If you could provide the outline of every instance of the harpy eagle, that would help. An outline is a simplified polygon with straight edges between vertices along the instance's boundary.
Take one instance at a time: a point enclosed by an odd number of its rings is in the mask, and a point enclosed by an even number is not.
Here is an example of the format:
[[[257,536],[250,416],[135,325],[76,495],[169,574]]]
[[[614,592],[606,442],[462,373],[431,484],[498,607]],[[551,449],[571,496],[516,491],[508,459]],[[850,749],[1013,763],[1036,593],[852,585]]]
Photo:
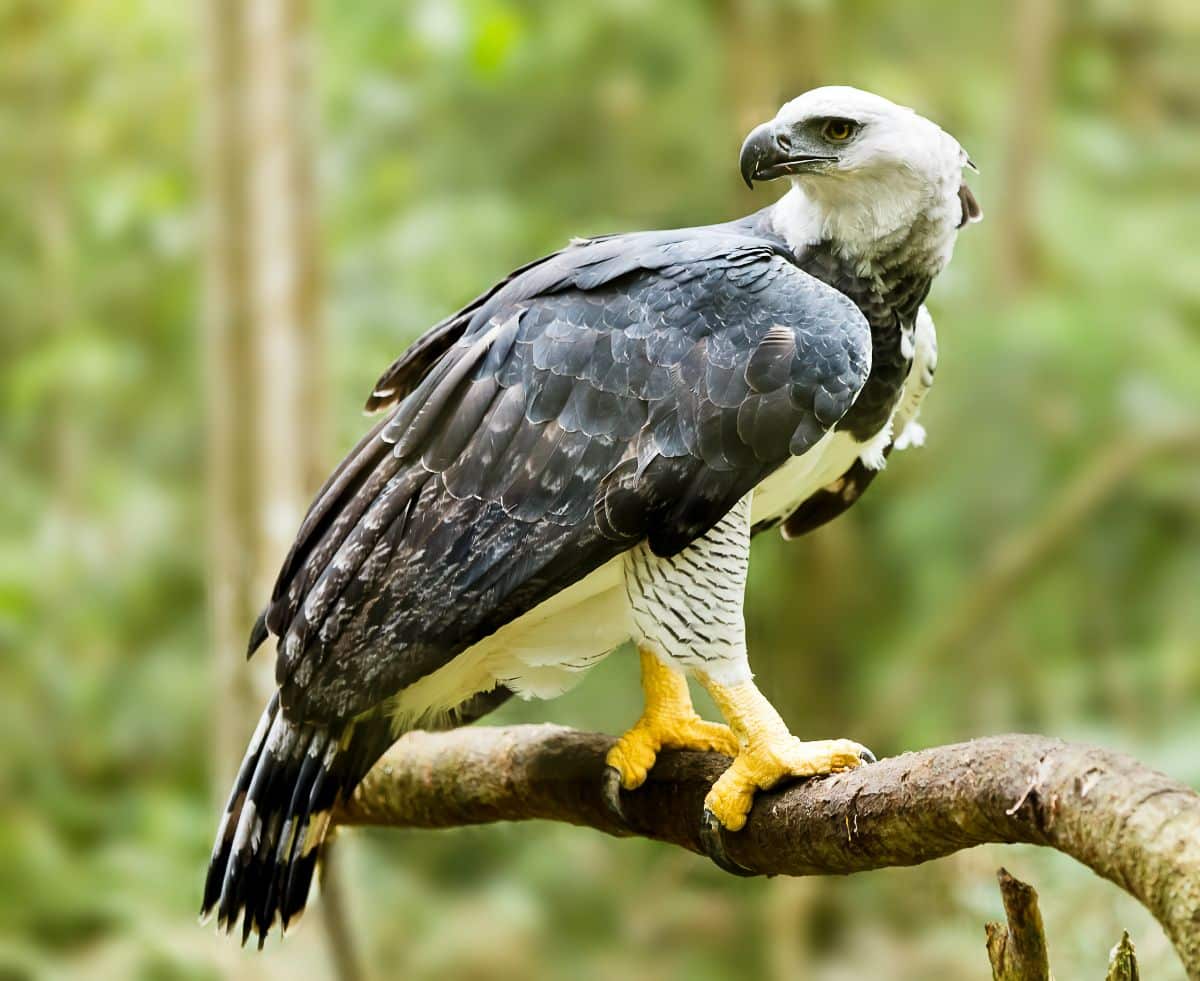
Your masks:
[[[755,793],[790,777],[831,773],[874,759],[866,748],[845,738],[807,742],[795,738],[751,679],[742,609],[751,535],[778,523],[789,538],[822,524],[852,504],[883,466],[889,450],[922,439],[916,416],[937,360],[934,329],[923,302],[964,224],[981,214],[961,175],[970,161],[956,139],[913,111],[852,87],[824,87],[792,100],[745,139],[739,163],[746,182],[786,178],[792,188],[771,207],[721,225],[586,238],[522,267],[422,336],[384,372],[366,405],[385,413],[331,475],[310,508],[250,640],[250,652],[275,636],[277,689],[254,732],[218,830],[202,910],[263,940],[277,919],[284,928],[303,908],[331,813],[403,731],[471,722],[510,696],[554,698],[627,639],[639,650],[646,709],[609,753],[613,796],[640,786],[661,747],[718,750],[734,759],[705,799],[710,854],[727,868],[720,833],[743,827]],[[687,675],[708,689],[728,726],[702,720],[691,706]]]

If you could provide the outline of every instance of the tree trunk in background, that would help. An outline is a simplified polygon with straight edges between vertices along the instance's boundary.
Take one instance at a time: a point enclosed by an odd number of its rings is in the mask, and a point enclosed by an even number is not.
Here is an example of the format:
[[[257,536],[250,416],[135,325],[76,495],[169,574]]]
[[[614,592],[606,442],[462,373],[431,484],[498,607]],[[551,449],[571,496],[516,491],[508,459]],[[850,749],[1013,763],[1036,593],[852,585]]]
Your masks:
[[[303,514],[329,463],[324,454],[325,404],[313,177],[315,146],[311,114],[311,73],[314,48],[307,0],[243,0],[244,48],[247,54],[246,109],[250,137],[247,182],[249,194],[250,291],[259,373],[254,389],[258,402],[256,417],[256,460],[258,523],[262,534],[255,571],[260,600],[266,597]]]
[[[325,403],[320,358],[317,244],[314,228],[311,131],[307,124],[310,44],[305,4],[299,0],[208,0],[208,128],[206,135],[209,217],[206,328],[208,363],[212,637],[218,662],[217,776],[222,788],[235,769],[270,686],[271,657],[261,658],[248,668],[244,659],[246,636],[264,601],[323,467]]]
[[[733,126],[739,137],[745,136],[755,126],[773,117],[783,103],[822,82],[825,77],[826,43],[831,33],[830,12],[820,5],[802,9],[765,0],[726,0],[716,10],[727,40],[725,73]],[[736,181],[731,213],[741,213],[763,207],[765,203],[762,192],[751,192]]]
[[[214,781],[219,795],[237,765],[258,694],[242,659],[245,639],[256,612],[254,569],[258,542],[256,517],[258,510],[254,464],[256,407],[253,384],[256,375],[254,329],[249,289],[248,196],[245,181],[249,152],[244,115],[245,82],[239,22],[240,0],[206,0],[205,182],[206,188],[205,310],[209,567],[210,619],[217,680],[214,727]]]
[[[830,11],[816,4],[812,9],[784,6],[765,0],[727,0],[718,10],[727,42],[726,74],[736,130],[743,135],[758,124],[772,117],[784,102],[825,81],[826,44],[831,33]]]
[[[1000,208],[995,209],[997,220],[998,273],[1001,287],[1006,293],[1019,291],[1028,283],[1034,271],[1036,256],[1034,222],[1036,179],[1042,160],[1047,132],[1046,122],[1051,106],[1052,75],[1059,20],[1056,0],[1018,0],[1015,9],[1013,51],[1013,94],[1004,167],[1001,177]]]
[[[310,41],[305,4],[297,0],[207,0],[206,161],[208,214],[206,312],[212,635],[218,665],[217,776],[222,787],[232,775],[270,687],[271,657],[244,662],[245,642],[321,472],[324,425],[316,241],[313,210],[312,141],[308,119]]]
[[[241,759],[246,742],[272,686],[273,656],[264,653],[248,665],[243,654],[250,627],[269,595],[277,570],[328,461],[324,459],[326,407],[320,323],[320,287],[314,187],[314,139],[311,123],[312,32],[306,0],[207,0],[206,157],[208,217],[206,307],[211,618],[217,671],[214,771],[218,793],[223,793]],[[338,977],[351,978],[358,974],[336,889],[330,887],[323,909]]]

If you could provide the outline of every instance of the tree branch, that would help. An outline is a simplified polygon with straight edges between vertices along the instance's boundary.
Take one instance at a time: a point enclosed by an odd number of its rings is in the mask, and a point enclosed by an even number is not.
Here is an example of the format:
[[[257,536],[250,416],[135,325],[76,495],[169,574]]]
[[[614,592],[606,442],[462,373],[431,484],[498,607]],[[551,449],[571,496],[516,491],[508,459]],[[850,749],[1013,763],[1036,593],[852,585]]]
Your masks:
[[[1133,944],[1126,930],[1118,943],[1111,952],[1106,981],[1139,981],[1140,975]]]
[[[1070,855],[1138,898],[1162,924],[1192,978],[1200,979],[1200,794],[1124,755],[1038,736],[1008,735],[910,753],[850,772],[760,795],[746,829],[726,836],[727,852],[737,863],[763,874],[844,874],[891,866],[914,865],[983,843],[1030,843],[1051,847]],[[627,826],[609,812],[602,795],[602,772],[612,738],[548,725],[408,733],[377,765],[338,817],[341,824],[437,828],[510,820],[548,819],[586,826],[614,835],[640,835],[700,852],[702,798],[728,761],[715,754],[664,752],[643,789],[622,796]]]
[[[1002,867],[997,874],[1006,916],[1006,924],[995,922],[986,924],[987,948],[994,981],[1051,981],[1047,945],[1036,892],[1033,887],[1016,879]]]

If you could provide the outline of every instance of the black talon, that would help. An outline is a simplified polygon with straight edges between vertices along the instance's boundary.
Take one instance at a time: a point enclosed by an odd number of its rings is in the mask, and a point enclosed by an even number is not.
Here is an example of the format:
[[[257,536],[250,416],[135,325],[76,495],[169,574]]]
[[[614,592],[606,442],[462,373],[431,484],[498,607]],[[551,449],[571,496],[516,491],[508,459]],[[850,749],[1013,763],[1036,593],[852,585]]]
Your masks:
[[[865,764],[873,764],[877,762],[877,759],[871,750],[864,747],[862,752],[859,755],[860,760]]]
[[[624,825],[628,826],[628,821],[623,809],[620,798],[622,787],[622,777],[620,771],[608,764],[605,769],[602,785],[602,795],[611,814],[615,817]]]
[[[714,813],[705,806],[701,825],[700,836],[701,846],[707,856],[722,870],[736,876],[750,877],[759,875],[728,857],[724,842],[724,830]]]

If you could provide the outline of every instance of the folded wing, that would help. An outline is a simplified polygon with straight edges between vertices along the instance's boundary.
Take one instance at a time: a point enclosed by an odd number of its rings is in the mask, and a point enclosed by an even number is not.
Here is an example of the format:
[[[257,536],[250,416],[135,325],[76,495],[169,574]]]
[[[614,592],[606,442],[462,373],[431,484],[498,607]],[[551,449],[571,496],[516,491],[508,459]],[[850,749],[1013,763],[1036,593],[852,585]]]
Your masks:
[[[377,384],[371,405],[390,410],[345,459],[318,495],[281,570],[263,625],[280,638],[277,672],[285,709],[292,718],[343,719],[363,713],[645,538],[658,554],[673,554],[712,526],[748,491],[791,456],[804,453],[838,422],[857,396],[870,368],[870,330],[848,298],[803,272],[771,241],[712,228],[614,237],[584,242],[524,268],[426,335]]]

